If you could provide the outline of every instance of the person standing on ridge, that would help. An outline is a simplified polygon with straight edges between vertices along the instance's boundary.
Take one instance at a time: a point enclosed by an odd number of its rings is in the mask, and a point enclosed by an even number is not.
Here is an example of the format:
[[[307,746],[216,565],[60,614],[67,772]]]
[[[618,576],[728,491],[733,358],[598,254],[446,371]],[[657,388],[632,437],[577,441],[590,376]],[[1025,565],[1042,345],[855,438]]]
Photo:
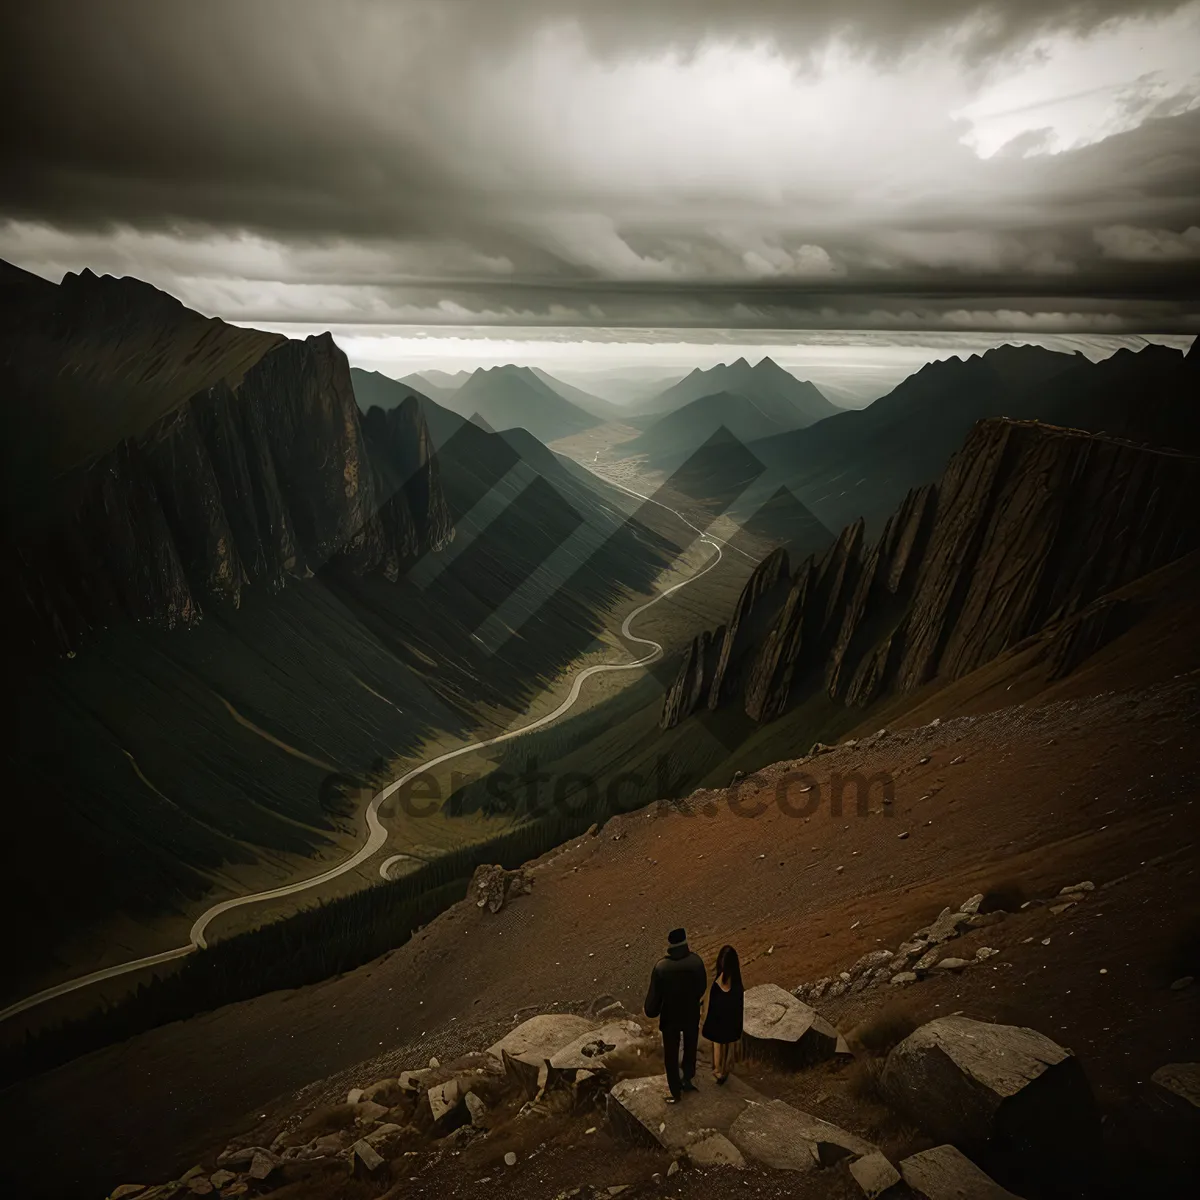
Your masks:
[[[707,974],[702,959],[688,948],[685,929],[677,928],[669,932],[667,953],[653,968],[644,1007],[646,1016],[659,1019],[669,1091],[668,1103],[679,1102],[682,1092],[697,1090],[694,1082],[702,1000],[707,988]],[[682,1041],[682,1072],[680,1060],[680,1042]]]

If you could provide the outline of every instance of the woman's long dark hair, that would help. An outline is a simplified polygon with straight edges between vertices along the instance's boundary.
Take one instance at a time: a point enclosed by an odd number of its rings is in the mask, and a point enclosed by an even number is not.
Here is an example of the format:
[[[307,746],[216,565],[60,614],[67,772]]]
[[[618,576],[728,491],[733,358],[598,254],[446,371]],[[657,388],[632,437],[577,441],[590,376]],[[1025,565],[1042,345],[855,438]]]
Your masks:
[[[723,976],[730,981],[731,990],[743,991],[743,986],[738,955],[735,949],[730,945],[724,945],[719,952],[716,961],[716,973],[718,977]]]

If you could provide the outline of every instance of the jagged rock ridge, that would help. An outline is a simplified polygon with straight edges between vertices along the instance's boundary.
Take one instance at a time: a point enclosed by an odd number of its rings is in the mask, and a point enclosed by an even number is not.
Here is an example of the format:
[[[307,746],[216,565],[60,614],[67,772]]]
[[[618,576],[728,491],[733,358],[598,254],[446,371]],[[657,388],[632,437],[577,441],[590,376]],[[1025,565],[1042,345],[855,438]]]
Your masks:
[[[138,410],[94,420],[88,461],[55,478],[50,459],[9,502],[20,593],[36,616],[34,638],[62,650],[74,649],[89,631],[126,617],[173,627],[195,623],[210,602],[238,604],[247,585],[276,589],[335,560],[358,573],[377,572],[395,580],[405,560],[447,543],[453,532],[428,432],[417,400],[367,421],[359,414],[345,357],[328,334],[297,341],[243,331],[203,318],[139,281],[102,278],[70,275],[57,296],[38,288],[42,303],[22,324],[41,329],[41,358],[9,345],[5,365],[24,395],[43,387],[62,396],[61,379],[89,382],[92,406],[119,404],[105,331],[160,369],[145,368],[130,390]],[[107,445],[98,429],[126,428],[140,413],[156,414],[142,428]],[[181,399],[179,395],[199,379],[205,386]],[[194,364],[199,351],[208,351],[210,362]]]
[[[866,705],[887,690],[910,691],[935,678],[957,679],[1052,623],[1074,618],[1101,596],[1200,546],[1200,458],[1032,422],[992,419],[978,422],[940,482],[912,490],[873,546],[865,546],[861,521],[847,527],[823,557],[806,559],[789,577],[786,553],[776,550],[752,574],[723,633],[695,639],[664,702],[661,724],[668,729],[704,703],[712,708],[735,697],[755,721],[779,716],[799,693],[823,688],[830,697],[851,705]]]

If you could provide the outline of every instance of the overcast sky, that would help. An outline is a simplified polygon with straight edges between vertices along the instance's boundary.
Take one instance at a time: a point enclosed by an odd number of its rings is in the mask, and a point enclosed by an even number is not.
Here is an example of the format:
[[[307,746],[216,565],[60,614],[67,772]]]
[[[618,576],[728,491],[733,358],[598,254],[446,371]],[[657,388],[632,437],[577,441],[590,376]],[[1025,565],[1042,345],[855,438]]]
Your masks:
[[[776,343],[781,330],[1184,333],[1200,327],[1200,0],[1012,0],[980,5],[933,0],[216,0],[184,5],[151,0],[41,0],[6,15],[1,82],[10,116],[0,193],[0,255],[54,279],[81,267],[148,278],[204,312],[295,333],[329,326],[380,364],[416,338],[445,333],[465,364],[491,339],[591,345],[691,341]]]

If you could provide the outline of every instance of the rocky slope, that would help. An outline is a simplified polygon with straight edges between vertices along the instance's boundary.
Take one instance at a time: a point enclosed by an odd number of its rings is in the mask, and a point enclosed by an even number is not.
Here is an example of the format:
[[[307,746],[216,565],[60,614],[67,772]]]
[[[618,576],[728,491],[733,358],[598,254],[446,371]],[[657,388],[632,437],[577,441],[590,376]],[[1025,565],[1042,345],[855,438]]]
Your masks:
[[[938,484],[912,490],[873,545],[866,544],[862,520],[848,526],[824,556],[807,559],[789,575],[784,551],[764,559],[747,584],[714,652],[715,637],[696,639],[665,699],[661,724],[669,729],[703,704],[712,709],[734,698],[758,722],[779,716],[798,695],[821,691],[849,705],[866,705],[887,690],[910,691],[935,678],[958,679],[1051,622],[1082,610],[1099,597],[1200,545],[1195,513],[1200,502],[1200,458],[1031,422],[986,419],[976,426]]]

